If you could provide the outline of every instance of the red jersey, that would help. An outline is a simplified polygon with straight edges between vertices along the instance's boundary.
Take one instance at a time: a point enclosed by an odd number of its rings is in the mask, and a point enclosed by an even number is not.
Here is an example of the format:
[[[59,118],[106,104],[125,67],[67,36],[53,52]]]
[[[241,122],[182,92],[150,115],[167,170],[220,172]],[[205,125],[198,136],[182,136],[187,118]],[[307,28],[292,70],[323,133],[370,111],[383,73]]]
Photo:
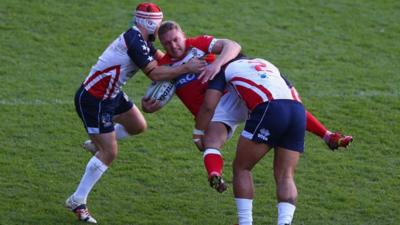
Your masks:
[[[181,75],[174,79],[174,81],[176,88],[176,94],[190,112],[195,116],[197,115],[204,100],[206,89],[207,91],[207,83],[203,84],[197,78],[197,74],[190,73],[186,73]],[[172,58],[167,54],[159,60],[159,65],[179,66],[187,62],[192,58],[200,58],[206,56],[206,60],[209,64],[215,60],[215,55],[210,54],[213,47],[217,39],[211,36],[204,35],[200,36],[186,39],[185,46],[187,52],[185,56],[181,59],[176,60]]]

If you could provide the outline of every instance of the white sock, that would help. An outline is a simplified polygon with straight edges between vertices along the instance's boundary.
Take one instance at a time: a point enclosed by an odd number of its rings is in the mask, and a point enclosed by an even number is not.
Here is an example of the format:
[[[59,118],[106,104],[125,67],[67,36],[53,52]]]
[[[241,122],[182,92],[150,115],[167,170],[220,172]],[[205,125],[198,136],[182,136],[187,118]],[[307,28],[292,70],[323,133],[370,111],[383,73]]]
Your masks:
[[[253,200],[251,199],[235,198],[237,209],[238,219],[239,225],[252,225],[253,218],[252,217],[252,202]]]
[[[93,187],[100,178],[105,171],[107,170],[108,166],[107,166],[96,157],[94,155],[89,161],[86,167],[86,169],[84,174],[77,189],[74,194],[74,199],[78,202],[82,204],[86,204],[87,198],[89,193]]]
[[[116,139],[119,140],[120,140],[129,136],[130,136],[129,134],[124,127],[124,126],[118,123],[117,122],[114,126],[114,127],[116,134]]]
[[[280,202],[277,204],[278,212],[278,225],[291,224],[295,210],[296,207],[292,204],[285,202]]]

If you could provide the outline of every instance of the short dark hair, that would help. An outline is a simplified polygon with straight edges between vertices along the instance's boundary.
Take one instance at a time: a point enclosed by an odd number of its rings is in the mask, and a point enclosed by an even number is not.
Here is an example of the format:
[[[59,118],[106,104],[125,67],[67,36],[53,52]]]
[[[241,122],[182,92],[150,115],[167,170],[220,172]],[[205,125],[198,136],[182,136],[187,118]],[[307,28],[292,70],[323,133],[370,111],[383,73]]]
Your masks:
[[[175,29],[179,31],[182,31],[180,25],[174,21],[163,21],[158,30],[158,34],[159,38],[166,33],[171,30]]]

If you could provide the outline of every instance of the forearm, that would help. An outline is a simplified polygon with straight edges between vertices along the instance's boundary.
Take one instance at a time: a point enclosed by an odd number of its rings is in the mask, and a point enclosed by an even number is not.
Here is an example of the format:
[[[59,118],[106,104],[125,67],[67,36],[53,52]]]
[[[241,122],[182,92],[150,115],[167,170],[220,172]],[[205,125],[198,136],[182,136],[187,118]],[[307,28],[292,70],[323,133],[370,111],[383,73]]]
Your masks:
[[[184,64],[177,67],[165,66],[159,66],[155,68],[149,73],[147,75],[150,79],[154,81],[167,80],[171,80],[177,77],[182,74],[190,72],[186,65]]]
[[[217,90],[209,89],[206,92],[205,96],[204,101],[199,111],[196,116],[196,121],[195,128],[193,132],[193,138],[195,139],[199,139],[204,135],[204,131],[208,128],[210,122],[214,114],[214,112],[220,99],[223,93]],[[202,149],[202,144],[201,139],[200,142],[196,144],[201,151]]]
[[[223,45],[221,53],[219,55],[213,63],[221,67],[221,66],[225,64],[236,57],[240,52],[241,50],[241,46],[237,43],[233,41],[225,41]]]
[[[195,129],[201,130],[205,131],[207,128],[211,120],[214,113],[214,110],[210,108],[202,107],[201,108],[199,112],[196,117],[196,120]]]

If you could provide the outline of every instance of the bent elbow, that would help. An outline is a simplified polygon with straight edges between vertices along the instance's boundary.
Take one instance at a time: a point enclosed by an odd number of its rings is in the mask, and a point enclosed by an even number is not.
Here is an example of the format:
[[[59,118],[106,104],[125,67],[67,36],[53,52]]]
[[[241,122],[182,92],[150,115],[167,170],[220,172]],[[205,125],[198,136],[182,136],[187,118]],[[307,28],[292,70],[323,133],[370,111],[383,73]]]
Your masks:
[[[240,44],[234,41],[233,42],[234,46],[237,50],[239,53],[241,50],[242,49]]]

